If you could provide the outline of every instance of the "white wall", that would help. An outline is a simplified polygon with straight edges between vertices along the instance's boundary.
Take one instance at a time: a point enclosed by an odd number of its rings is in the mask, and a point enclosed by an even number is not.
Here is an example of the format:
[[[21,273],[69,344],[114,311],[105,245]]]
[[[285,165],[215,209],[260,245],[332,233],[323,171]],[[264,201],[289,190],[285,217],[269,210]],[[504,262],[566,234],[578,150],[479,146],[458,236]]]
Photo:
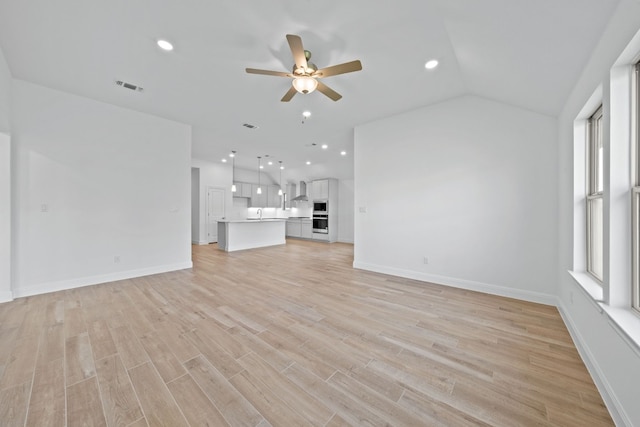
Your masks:
[[[556,137],[556,119],[469,95],[357,127],[355,134],[355,267],[525,299],[549,303],[555,303],[557,255]],[[429,264],[422,262],[426,255]]]
[[[11,301],[13,298],[11,287],[12,262],[11,245],[12,236],[11,231],[11,149],[10,135],[4,133],[0,133],[0,302]]]
[[[12,142],[14,150],[14,241],[14,297],[23,296],[129,277],[191,267],[190,236],[190,126],[42,87],[14,79],[12,106]]]
[[[11,194],[11,144],[9,132],[10,124],[9,112],[11,96],[11,75],[3,53],[0,48],[0,302],[12,300],[11,283]]]
[[[0,49],[0,132],[8,132],[10,128],[10,121],[9,117],[11,98],[11,74],[2,49]]]
[[[354,180],[339,180],[338,222],[338,242],[353,243],[354,241]]]
[[[199,234],[197,244],[208,244],[206,223],[207,195],[207,189],[211,187],[221,189],[225,191],[225,218],[233,212],[233,202],[231,190],[232,180],[232,169],[230,164],[217,163],[204,161],[197,159],[192,159],[191,163],[191,167],[199,169],[199,201],[199,227],[198,225]]]
[[[574,225],[574,204],[579,202],[574,197],[574,171],[574,145],[573,132],[574,121],[585,104],[598,87],[602,85],[605,98],[610,94],[609,82],[610,70],[623,50],[640,28],[640,2],[629,0],[621,0],[603,35],[566,103],[558,121],[559,193],[559,264],[558,271],[560,310],[593,377],[617,425],[640,425],[640,408],[637,397],[640,380],[640,350],[616,327],[607,314],[569,275],[568,271],[574,269],[574,261],[582,258],[584,253],[574,253],[574,233],[582,233],[584,228]],[[612,265],[626,260],[611,259]],[[620,165],[612,164],[612,171],[616,172]],[[612,283],[613,286],[630,286],[624,283]],[[640,44],[635,53],[640,54]],[[640,324],[636,315],[635,325]]]

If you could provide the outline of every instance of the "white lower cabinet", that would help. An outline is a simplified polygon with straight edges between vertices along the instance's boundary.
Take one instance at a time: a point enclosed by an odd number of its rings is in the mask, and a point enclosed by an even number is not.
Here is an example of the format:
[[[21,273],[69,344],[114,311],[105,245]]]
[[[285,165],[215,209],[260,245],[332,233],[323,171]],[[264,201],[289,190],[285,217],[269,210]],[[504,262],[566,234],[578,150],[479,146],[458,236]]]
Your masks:
[[[312,228],[312,221],[310,220],[302,220],[301,223],[301,237],[310,239],[313,237]]]
[[[286,237],[292,237],[309,239],[313,239],[312,227],[312,223],[311,219],[292,218],[287,220],[286,225]]]
[[[286,225],[286,236],[289,237],[298,237],[298,238],[302,237],[301,222],[298,218],[294,220],[287,220]]]

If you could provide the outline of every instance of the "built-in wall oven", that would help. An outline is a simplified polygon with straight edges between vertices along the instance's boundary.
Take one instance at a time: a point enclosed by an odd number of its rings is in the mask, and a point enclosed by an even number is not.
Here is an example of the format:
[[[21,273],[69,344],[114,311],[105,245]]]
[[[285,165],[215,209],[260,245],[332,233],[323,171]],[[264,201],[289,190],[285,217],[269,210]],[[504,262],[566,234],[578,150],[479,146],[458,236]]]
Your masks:
[[[313,233],[319,233],[328,234],[328,214],[324,213],[317,213],[314,211],[312,219],[312,229]]]

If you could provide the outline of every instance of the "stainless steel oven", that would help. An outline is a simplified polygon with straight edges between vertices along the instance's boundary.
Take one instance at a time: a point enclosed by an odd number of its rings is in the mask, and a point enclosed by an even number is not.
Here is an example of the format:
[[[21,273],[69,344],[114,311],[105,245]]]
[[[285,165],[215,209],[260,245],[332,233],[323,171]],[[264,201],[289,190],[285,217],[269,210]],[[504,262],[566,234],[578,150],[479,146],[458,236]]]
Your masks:
[[[328,214],[319,214],[314,212],[312,219],[312,231],[315,233],[319,233],[328,234]]]

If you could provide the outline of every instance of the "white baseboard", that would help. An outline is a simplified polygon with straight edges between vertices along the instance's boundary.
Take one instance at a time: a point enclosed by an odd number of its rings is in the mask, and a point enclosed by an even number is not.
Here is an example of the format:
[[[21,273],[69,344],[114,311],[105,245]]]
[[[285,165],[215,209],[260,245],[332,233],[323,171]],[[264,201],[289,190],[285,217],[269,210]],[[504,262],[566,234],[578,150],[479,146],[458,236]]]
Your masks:
[[[624,410],[622,405],[617,398],[612,388],[606,379],[596,360],[572,319],[561,300],[558,297],[556,305],[563,320],[583,361],[604,401],[607,408],[616,426],[624,426],[633,427],[633,423]]]
[[[337,241],[340,243],[343,243],[354,244],[354,240],[352,239],[340,239],[340,237]]]
[[[557,299],[555,295],[546,294],[532,291],[511,288],[479,282],[436,275],[384,266],[373,264],[354,261],[352,266],[355,268],[417,280],[458,288],[481,292],[506,297],[532,302],[555,306],[557,305]]]
[[[13,296],[12,292],[8,291],[9,292],[0,292],[0,303],[12,301],[13,300]]]
[[[192,244],[197,245],[205,245],[209,244],[208,242],[204,241],[200,241],[192,240]]]
[[[141,269],[124,271],[110,274],[94,276],[78,278],[60,281],[46,283],[26,288],[14,289],[13,294],[14,298],[24,297],[42,294],[86,286],[116,281],[173,271],[191,268],[193,267],[193,262],[189,261],[187,262],[150,267]]]

